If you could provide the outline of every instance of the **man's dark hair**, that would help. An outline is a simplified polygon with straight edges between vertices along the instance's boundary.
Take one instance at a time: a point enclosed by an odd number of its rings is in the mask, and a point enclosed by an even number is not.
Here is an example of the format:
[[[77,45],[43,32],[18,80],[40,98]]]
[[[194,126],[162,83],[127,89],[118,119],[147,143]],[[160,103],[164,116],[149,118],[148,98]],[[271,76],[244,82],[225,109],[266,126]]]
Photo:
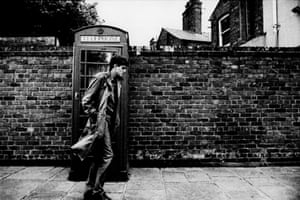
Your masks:
[[[113,56],[110,61],[109,66],[109,71],[111,71],[115,64],[119,66],[122,65],[128,66],[128,62],[127,59],[121,56]]]

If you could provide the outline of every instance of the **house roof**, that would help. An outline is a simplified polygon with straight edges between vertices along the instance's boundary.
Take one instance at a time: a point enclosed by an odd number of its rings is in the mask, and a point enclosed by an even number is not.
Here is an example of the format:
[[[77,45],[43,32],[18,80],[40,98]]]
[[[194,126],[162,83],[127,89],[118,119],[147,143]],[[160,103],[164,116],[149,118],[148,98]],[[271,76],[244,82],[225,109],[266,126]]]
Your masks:
[[[187,31],[179,30],[180,29],[162,28],[166,31],[175,37],[182,40],[198,41],[201,42],[211,42],[210,34],[206,33],[200,34]]]
[[[211,14],[209,18],[209,21],[212,21],[214,17],[216,10],[220,5],[221,3],[221,1],[219,0],[217,4]]]

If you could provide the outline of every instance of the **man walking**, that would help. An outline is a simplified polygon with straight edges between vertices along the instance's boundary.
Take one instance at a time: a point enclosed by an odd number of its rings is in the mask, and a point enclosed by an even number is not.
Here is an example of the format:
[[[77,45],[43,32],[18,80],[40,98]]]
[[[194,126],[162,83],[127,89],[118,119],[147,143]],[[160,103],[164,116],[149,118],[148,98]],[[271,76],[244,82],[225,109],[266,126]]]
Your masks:
[[[101,72],[95,75],[95,79],[90,84],[82,100],[82,105],[85,113],[89,114],[89,118],[84,131],[91,131],[96,136],[88,151],[88,155],[92,157],[92,162],[91,164],[84,194],[84,200],[99,200],[104,199],[108,200],[112,198],[109,198],[103,189],[106,171],[112,160],[113,156],[111,141],[111,134],[114,133],[119,124],[119,102],[121,83],[128,64],[127,60],[123,57],[119,56],[115,56],[111,58],[109,66],[109,72]]]

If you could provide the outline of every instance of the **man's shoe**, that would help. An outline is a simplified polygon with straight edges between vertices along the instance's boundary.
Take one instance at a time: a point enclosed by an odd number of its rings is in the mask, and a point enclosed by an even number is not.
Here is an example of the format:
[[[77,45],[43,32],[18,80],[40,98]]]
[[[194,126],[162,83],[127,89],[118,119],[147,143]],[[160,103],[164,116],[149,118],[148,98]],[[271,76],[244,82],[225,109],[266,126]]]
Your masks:
[[[93,192],[91,200],[106,200],[103,194],[104,194],[104,191],[102,190],[98,191],[93,191]]]
[[[93,190],[91,189],[89,189],[85,191],[83,195],[83,200],[91,200],[93,195]]]

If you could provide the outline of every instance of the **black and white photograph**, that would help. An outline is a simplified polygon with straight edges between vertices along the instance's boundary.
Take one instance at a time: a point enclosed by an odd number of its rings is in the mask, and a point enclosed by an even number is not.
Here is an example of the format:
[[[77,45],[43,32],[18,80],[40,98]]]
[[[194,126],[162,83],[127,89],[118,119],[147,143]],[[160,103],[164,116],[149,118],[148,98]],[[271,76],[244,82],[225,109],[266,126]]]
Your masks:
[[[0,200],[300,200],[300,0],[2,0],[0,6]]]

